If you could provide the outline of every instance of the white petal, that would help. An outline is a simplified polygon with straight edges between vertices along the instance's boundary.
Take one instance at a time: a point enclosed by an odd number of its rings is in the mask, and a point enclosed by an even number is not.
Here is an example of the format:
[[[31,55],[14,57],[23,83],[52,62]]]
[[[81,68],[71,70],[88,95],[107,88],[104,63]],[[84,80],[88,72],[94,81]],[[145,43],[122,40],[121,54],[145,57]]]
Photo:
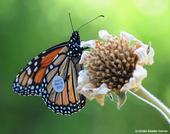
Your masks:
[[[137,42],[136,36],[135,38],[133,35],[132,35],[124,31],[123,30],[120,34],[120,38],[122,38],[128,41],[128,42],[135,41],[136,40]]]
[[[139,40],[134,36],[129,33],[128,33],[124,31],[123,30],[120,34],[120,38],[127,40],[128,42],[137,41],[135,42],[139,45],[144,45],[144,43]]]
[[[81,60],[80,58],[79,64],[83,64],[86,60],[90,52],[88,51],[83,51],[82,55],[81,56]]]
[[[82,70],[79,72],[78,81],[78,87],[81,89],[85,84],[89,83],[89,74],[88,70]]]
[[[105,95],[111,90],[107,88],[106,84],[103,83],[100,87],[96,88],[94,88],[94,86],[90,83],[88,83],[84,85],[80,91],[79,89],[79,93],[83,94],[84,96],[91,100],[96,98],[97,96],[101,95]]]
[[[137,65],[136,64],[136,68],[133,73],[133,77],[137,78],[135,79],[139,81],[140,81],[147,77],[147,70],[142,67],[143,66]]]
[[[154,60],[153,59],[154,55],[154,51],[152,47],[144,44],[143,43],[140,47],[135,50],[135,52],[138,56],[139,59],[137,63],[141,65],[149,65],[153,64]]]
[[[100,38],[105,41],[109,41],[113,42],[114,41],[114,37],[105,30],[100,30],[99,33],[98,33]]]
[[[96,46],[96,41],[94,40],[90,40],[88,41],[81,41],[80,47],[83,48],[87,48],[85,47],[91,48],[95,48]]]
[[[150,50],[148,54],[148,64],[151,65],[154,63],[153,56],[154,58],[154,49],[152,48],[150,48]]]
[[[134,70],[132,78],[130,78],[129,82],[124,85],[121,89],[120,91],[123,92],[125,92],[129,90],[129,89],[138,88],[141,84],[142,80],[147,77],[147,70],[142,67],[143,66],[137,65],[136,64],[136,69]]]
[[[97,96],[99,94],[104,94],[104,95],[108,93],[110,90],[111,89],[108,89],[106,84],[104,83],[99,87],[94,89],[94,90]]]

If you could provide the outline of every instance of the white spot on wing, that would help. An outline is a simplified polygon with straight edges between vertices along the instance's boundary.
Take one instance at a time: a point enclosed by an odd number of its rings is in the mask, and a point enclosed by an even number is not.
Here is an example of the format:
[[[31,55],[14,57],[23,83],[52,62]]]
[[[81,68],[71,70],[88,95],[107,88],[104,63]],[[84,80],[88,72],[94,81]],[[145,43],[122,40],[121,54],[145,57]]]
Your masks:
[[[31,68],[29,67],[27,71],[27,74],[30,75],[31,73]]]
[[[39,63],[35,62],[34,65],[35,66]]]
[[[53,65],[50,65],[50,69],[54,68],[53,67]]]
[[[35,67],[34,71],[35,73],[38,69],[38,67]]]
[[[34,88],[34,86],[31,86],[32,91]]]

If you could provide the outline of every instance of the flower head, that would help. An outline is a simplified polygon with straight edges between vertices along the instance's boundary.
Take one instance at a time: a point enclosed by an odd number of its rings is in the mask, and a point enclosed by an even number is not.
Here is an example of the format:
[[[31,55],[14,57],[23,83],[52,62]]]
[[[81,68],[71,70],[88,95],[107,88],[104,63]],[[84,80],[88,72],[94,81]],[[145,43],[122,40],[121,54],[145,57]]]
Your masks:
[[[105,96],[111,93],[115,93],[118,97],[119,103],[118,101],[119,107],[123,105],[126,99],[126,95],[125,95],[127,91],[133,88],[138,88],[141,84],[142,80],[147,76],[147,71],[143,67],[144,65],[153,63],[153,59],[154,53],[153,48],[150,46],[145,44],[138,40],[133,36],[125,32],[121,32],[119,37],[113,36],[104,30],[99,31],[99,37],[103,40],[93,41],[93,40],[81,43],[81,47],[91,47],[90,51],[84,51],[81,58],[80,63],[84,65],[84,70],[80,71],[78,79],[78,86],[77,88],[78,92],[84,95],[91,100],[95,99],[102,105],[104,105],[104,100]]]

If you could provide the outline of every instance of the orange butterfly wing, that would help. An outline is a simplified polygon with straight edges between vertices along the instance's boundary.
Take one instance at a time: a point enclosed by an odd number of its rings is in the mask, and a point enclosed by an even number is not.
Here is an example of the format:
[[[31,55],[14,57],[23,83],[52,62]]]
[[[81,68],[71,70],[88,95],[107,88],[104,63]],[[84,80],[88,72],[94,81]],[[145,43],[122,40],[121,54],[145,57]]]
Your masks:
[[[15,92],[21,95],[41,95],[41,91],[40,84],[45,74],[47,68],[58,54],[65,45],[66,47],[67,42],[63,42],[65,43],[62,43],[53,47],[52,47],[41,53],[30,61],[25,68],[20,71],[20,72],[16,77],[13,83],[13,88]]]

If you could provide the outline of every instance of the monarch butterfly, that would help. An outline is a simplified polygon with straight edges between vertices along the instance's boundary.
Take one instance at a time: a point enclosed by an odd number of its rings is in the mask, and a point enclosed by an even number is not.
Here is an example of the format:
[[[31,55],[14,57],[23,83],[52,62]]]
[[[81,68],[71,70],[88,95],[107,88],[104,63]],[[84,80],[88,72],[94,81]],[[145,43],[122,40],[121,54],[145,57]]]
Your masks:
[[[100,15],[90,21],[79,27],[79,29],[74,31],[72,23],[70,13],[69,16],[73,32],[69,40],[65,42],[58,44],[48,49],[41,53],[30,61],[20,72],[16,77],[13,83],[14,92],[24,96],[31,96],[29,95],[37,96],[41,96],[48,108],[50,108],[53,112],[58,113],[64,115],[70,115],[80,110],[84,107],[86,102],[86,98],[82,95],[77,93],[75,89],[77,85],[77,81],[78,73],[83,67],[78,63],[80,59],[83,50],[80,46],[80,38],[78,30],[85,25],[94,20],[100,17],[105,17],[102,15]]]

